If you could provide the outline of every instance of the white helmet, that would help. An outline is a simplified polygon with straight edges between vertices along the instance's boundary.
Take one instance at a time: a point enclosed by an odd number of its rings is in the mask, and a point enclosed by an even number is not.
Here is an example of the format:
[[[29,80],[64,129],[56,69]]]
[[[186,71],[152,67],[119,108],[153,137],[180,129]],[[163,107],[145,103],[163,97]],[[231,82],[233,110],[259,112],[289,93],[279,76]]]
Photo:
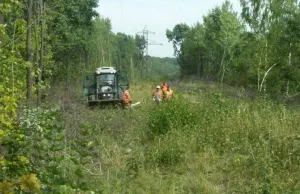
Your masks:
[[[160,89],[160,86],[155,87],[158,89]]]

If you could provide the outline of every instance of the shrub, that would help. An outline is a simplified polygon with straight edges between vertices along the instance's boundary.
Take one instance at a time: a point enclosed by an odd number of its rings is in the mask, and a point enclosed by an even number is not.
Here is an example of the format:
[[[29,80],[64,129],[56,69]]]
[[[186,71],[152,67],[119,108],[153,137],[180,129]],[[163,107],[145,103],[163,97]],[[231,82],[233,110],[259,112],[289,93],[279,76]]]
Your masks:
[[[44,192],[52,192],[56,191],[56,186],[64,183],[63,171],[60,164],[64,159],[62,152],[64,148],[64,135],[63,131],[64,129],[61,114],[59,110],[54,108],[50,109],[35,108],[25,107],[23,110],[19,119],[19,126],[9,132],[3,141],[4,157],[4,163],[1,169],[1,179],[12,180],[17,183],[20,182],[21,186],[19,189],[26,192],[33,191],[35,192],[41,188]],[[44,185],[42,189],[39,182]],[[17,177],[21,177],[17,181],[15,180]]]
[[[190,104],[181,97],[178,97],[180,98],[170,101],[163,102],[161,106],[153,108],[150,112],[149,115],[147,124],[148,124],[150,134],[153,136],[162,135],[167,134],[169,131],[174,130],[183,130],[197,124],[198,122],[198,116],[196,110],[192,108],[192,105]]]

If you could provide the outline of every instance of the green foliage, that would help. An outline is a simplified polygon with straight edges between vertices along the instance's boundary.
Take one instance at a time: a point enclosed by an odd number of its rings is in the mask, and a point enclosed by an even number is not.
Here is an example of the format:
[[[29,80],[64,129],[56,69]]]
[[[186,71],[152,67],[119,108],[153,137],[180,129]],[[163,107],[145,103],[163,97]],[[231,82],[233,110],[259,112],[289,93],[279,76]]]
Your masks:
[[[57,81],[64,81],[69,83],[71,80],[78,79],[79,72],[90,65],[91,65],[89,60],[86,65],[84,60],[88,60],[89,44],[93,40],[91,34],[93,30],[93,17],[99,16],[94,9],[97,7],[97,0],[71,1],[62,0],[64,1],[55,1],[47,2],[48,10],[49,8],[48,28],[50,32],[49,42],[52,46],[53,55],[52,58],[56,63],[50,68],[53,78]]]
[[[178,129],[179,130],[184,130],[186,126],[188,126],[196,124],[197,120],[197,113],[193,109],[189,103],[182,99],[182,96],[178,96],[177,99],[170,102],[167,101],[162,103],[162,107],[161,105],[158,109],[152,109],[150,113],[149,114],[148,125],[150,130],[150,134],[156,136],[156,135],[160,135],[167,134],[171,129],[174,130]]]
[[[281,191],[280,186],[276,184],[278,176],[274,173],[282,175],[280,171],[284,169],[287,170],[291,168],[295,168],[299,165],[299,161],[296,155],[291,155],[291,148],[297,144],[292,145],[286,139],[292,138],[295,134],[286,133],[284,129],[289,125],[290,119],[293,120],[296,113],[283,106],[279,106],[264,100],[259,100],[255,102],[236,102],[226,99],[216,92],[205,97],[205,106],[200,109],[199,115],[202,115],[200,119],[201,125],[206,127],[204,129],[200,128],[200,133],[196,132],[198,145],[196,150],[201,152],[205,151],[207,147],[211,147],[220,154],[226,157],[233,157],[233,163],[224,168],[237,168],[242,170],[242,166],[250,166],[254,170],[248,176],[257,177],[258,185],[252,185],[252,189],[262,192],[272,193]],[[292,159],[295,162],[293,167],[288,167],[281,161],[291,161]]]
[[[63,155],[64,145],[64,129],[61,114],[59,110],[54,108],[53,109],[29,108],[25,108],[20,118],[20,128],[24,131],[26,146],[22,148],[29,158],[32,165],[31,170],[37,173],[40,180],[45,185],[43,189],[45,193],[46,192],[50,192],[57,191],[59,185],[63,185],[65,182],[63,174],[63,170],[61,164],[65,160],[65,156]]]
[[[94,142],[89,139],[89,135],[90,136],[93,129],[93,126],[92,126],[85,124],[80,127],[80,129],[79,134],[75,140],[72,140],[71,146],[71,150],[69,158],[72,161],[73,165],[70,169],[70,170],[74,171],[74,177],[70,178],[69,179],[71,185],[73,189],[79,190],[86,191],[90,190],[89,183],[87,180],[84,180],[85,174],[83,169],[90,161],[94,152],[94,150],[93,146]]]
[[[299,95],[299,87],[297,87],[299,82],[299,46],[299,34],[295,27],[299,21],[299,7],[296,1],[292,0],[280,1],[254,0],[241,0],[242,11],[240,20],[237,14],[233,10],[229,1],[225,1],[222,6],[218,6],[211,10],[207,15],[203,16],[203,22],[190,27],[183,24],[179,24],[174,27],[173,31],[167,30],[166,34],[168,39],[174,43],[174,51],[180,65],[182,75],[196,75],[201,78],[212,81],[217,81],[228,84],[241,86],[269,94],[275,98],[279,96],[294,97]]]
[[[28,175],[31,167],[26,153],[19,149],[24,146],[24,133],[17,125],[17,106],[20,100],[24,100],[25,76],[25,69],[29,64],[26,63],[22,57],[23,56],[25,44],[21,41],[24,40],[25,23],[22,17],[22,3],[18,1],[2,1],[0,4],[0,15],[5,18],[5,25],[0,22],[0,139],[1,147],[0,168],[1,190],[0,192],[9,193],[16,189],[16,185],[21,185],[21,190],[27,186],[31,186],[36,189],[39,185],[38,181],[34,178],[26,184],[21,179],[20,175],[31,177],[35,176]]]
[[[163,113],[162,109],[159,111],[155,110],[155,113],[153,110],[153,114],[151,114],[149,119],[148,124],[150,128],[151,135],[160,135],[168,133],[171,130],[170,121],[166,116],[167,115],[161,114]]]
[[[108,18],[104,18],[100,16],[94,20],[92,24],[91,35],[88,41],[89,41],[86,48],[89,53],[88,54],[88,61],[86,61],[88,67],[86,70],[92,71],[96,69],[97,67],[102,66],[106,66],[117,65],[113,62],[112,57],[114,52],[116,48],[115,47],[115,40],[113,32],[112,34],[112,29],[111,22]]]
[[[34,108],[24,107],[20,116],[18,130],[13,130],[4,137],[2,144],[4,152],[4,156],[0,158],[1,172],[1,180],[15,181],[10,188],[20,189],[27,192],[32,191],[39,190],[45,193],[63,193],[71,188],[75,190],[82,191],[90,190],[87,181],[83,181],[84,173],[84,166],[90,163],[91,156],[93,152],[93,142],[86,138],[90,133],[91,128],[87,125],[83,125],[79,135],[76,140],[73,140],[69,143],[66,138],[64,124],[62,117],[61,110],[54,108]],[[16,188],[14,184],[21,184],[21,188]],[[21,176],[18,182],[13,180]],[[1,184],[7,185],[9,183],[2,182]],[[30,173],[35,173],[32,175],[25,175]],[[39,187],[40,183],[43,187]],[[34,178],[28,178],[29,176]],[[27,178],[29,182],[26,182]]]
[[[183,75],[196,75],[204,79],[214,80],[266,92],[273,96],[284,94],[290,98],[299,94],[299,65],[300,37],[298,31],[300,11],[296,1],[241,0],[243,21],[233,12],[229,1],[213,9],[203,18],[203,22],[190,26],[183,24],[176,25],[173,30],[167,30],[167,38],[173,42],[175,58],[160,58],[145,56],[145,39],[141,36],[133,37],[122,33],[112,34],[111,20],[98,16],[94,9],[98,6],[96,0],[69,1],[65,0],[45,1],[45,14],[41,14],[40,0],[34,2],[31,43],[33,62],[27,63],[26,43],[26,1],[12,0],[3,0],[0,4],[0,18],[5,17],[5,26],[0,20],[0,141],[1,145],[0,170],[0,193],[26,192],[61,193],[85,192],[114,193],[252,193],[299,193],[300,140],[299,127],[299,110],[271,102],[265,98],[252,101],[240,98],[240,91],[221,91],[217,86],[195,83],[174,83],[176,99],[163,103],[158,107],[151,102],[150,92],[153,86],[141,82],[148,79],[154,82],[160,78],[166,79],[177,75],[179,66]],[[22,106],[26,90],[26,68],[32,68],[31,80],[39,80],[34,82],[33,92],[62,81],[73,83],[82,78],[82,73],[94,71],[98,66],[114,66],[126,73],[131,80],[140,82],[138,86],[132,84],[133,101],[141,101],[141,105],[129,110],[107,108],[90,110],[78,102],[78,90],[53,90],[47,94],[51,105],[56,104],[61,108],[35,108],[28,106]],[[229,97],[226,92],[234,95]]]
[[[170,57],[162,58],[148,56],[147,59],[146,59],[149,66],[149,72],[147,76],[152,78],[154,80],[160,79],[169,80],[174,79],[174,77],[177,78],[179,74],[179,66],[177,60],[174,58],[168,58]]]
[[[20,176],[34,172],[39,178],[33,176],[32,183],[27,182],[25,187],[31,191],[35,189],[41,189],[31,184],[40,184],[36,182],[39,181],[44,185],[42,189],[45,192],[51,192],[56,190],[58,185],[64,184],[63,172],[60,164],[64,159],[62,152],[64,148],[64,140],[63,127],[59,110],[55,109],[51,109],[47,110],[39,108],[24,108],[21,116],[19,119],[19,126],[8,132],[2,143],[4,151],[4,163],[1,169],[1,180],[13,180]]]
[[[65,186],[65,192],[72,190],[83,191],[88,187],[89,191],[109,193],[142,193],[150,191],[157,193],[230,193],[234,192],[245,193],[281,193],[286,191],[297,193],[299,189],[298,179],[299,169],[299,111],[295,108],[272,102],[263,97],[252,100],[240,89],[196,82],[187,82],[183,81],[171,83],[176,95],[174,100],[163,102],[158,108],[151,100],[150,92],[154,85],[146,84],[131,85],[133,101],[140,100],[142,104],[129,110],[125,110],[109,107],[102,109],[96,108],[92,110],[75,101],[71,102],[67,97],[62,104],[67,137],[66,142],[66,159],[63,164],[68,181]],[[75,90],[56,92],[59,96],[73,96],[79,89]]]
[[[146,169],[152,169],[157,167],[160,168],[164,169],[165,168],[169,168],[178,164],[183,161],[184,161],[184,153],[185,155],[184,147],[180,144],[183,142],[178,142],[176,138],[170,133],[165,136],[161,138],[162,137],[155,138],[153,144],[149,144],[146,149],[145,154],[146,156],[144,165]]]
[[[184,39],[186,35],[190,29],[188,25],[184,24],[178,24],[174,27],[173,31],[171,31],[167,29],[166,33],[167,39],[168,37],[169,42],[172,41],[174,49],[174,56],[179,57],[181,53],[180,49],[182,42]]]
[[[6,25],[0,24],[0,134],[0,140],[2,135],[15,127],[16,115],[16,109],[18,101],[24,99],[25,73],[25,69],[28,64],[23,61],[22,54],[24,51],[24,42],[15,42],[16,37],[20,39],[24,38],[24,31],[25,25],[23,20],[19,18],[13,18],[8,17]],[[16,17],[21,13],[22,8],[22,4],[18,1],[6,1],[0,4],[0,14],[5,16],[15,14]]]
[[[134,70],[138,70],[137,59],[138,61],[138,51],[134,37],[121,33],[117,33],[115,36],[115,42],[117,46],[114,53],[113,64],[115,64],[117,68],[127,74],[132,80],[134,77]]]

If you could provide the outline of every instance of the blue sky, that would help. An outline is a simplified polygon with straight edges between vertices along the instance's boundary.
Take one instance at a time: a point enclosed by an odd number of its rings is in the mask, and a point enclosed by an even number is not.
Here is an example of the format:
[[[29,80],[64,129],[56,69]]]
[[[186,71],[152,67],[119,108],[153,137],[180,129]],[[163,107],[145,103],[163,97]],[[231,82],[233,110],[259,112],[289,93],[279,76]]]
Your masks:
[[[202,16],[207,14],[209,10],[213,9],[214,7],[219,6],[225,1],[223,0],[99,0],[99,6],[97,10],[103,17],[110,18],[112,23],[113,33],[122,32],[134,36],[138,32],[142,31],[146,25],[149,31],[155,32],[155,34],[150,34],[149,39],[164,45],[160,46],[149,46],[149,55],[160,57],[173,57],[173,48],[172,43],[169,43],[165,34],[167,29],[173,29],[174,26],[179,23],[185,23],[189,25],[193,25],[197,22],[202,22]],[[231,0],[234,10],[239,11],[240,9],[238,0]]]

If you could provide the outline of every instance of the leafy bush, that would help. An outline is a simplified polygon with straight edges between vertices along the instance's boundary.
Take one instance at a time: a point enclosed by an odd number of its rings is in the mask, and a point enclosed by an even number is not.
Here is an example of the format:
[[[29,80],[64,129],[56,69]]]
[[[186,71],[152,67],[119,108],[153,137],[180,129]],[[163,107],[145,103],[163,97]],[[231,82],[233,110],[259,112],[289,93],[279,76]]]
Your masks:
[[[150,115],[148,123],[148,125],[150,129],[151,135],[162,135],[167,133],[171,130],[171,126],[169,118],[165,115],[163,110],[161,109],[160,109],[156,111],[153,111]]]
[[[11,180],[21,176],[21,190],[28,191],[34,191],[40,188],[39,180],[43,186],[42,189],[46,192],[54,192],[57,185],[64,184],[64,180],[62,166],[59,164],[65,159],[62,151],[64,148],[64,135],[63,131],[64,129],[60,110],[54,108],[50,109],[34,108],[25,107],[19,119],[19,126],[10,132],[3,141],[4,149],[4,161],[6,161],[2,170],[2,179]],[[29,183],[26,182],[27,186],[22,187],[22,180],[28,179],[25,176],[30,176],[32,181],[30,184],[36,186],[28,186]]]
[[[178,97],[180,98],[170,101],[164,101],[160,107],[156,107],[151,110],[149,114],[148,122],[147,123],[149,127],[149,131],[152,136],[161,135],[167,134],[169,131],[178,129],[179,130],[184,130],[184,129],[197,124],[198,122],[198,116],[196,110],[192,108],[191,104],[186,101],[181,97]]]
[[[19,124],[18,128],[12,131],[3,139],[4,157],[0,157],[1,174],[1,180],[7,180],[0,183],[5,190],[0,192],[4,192],[18,190],[26,192],[36,192],[41,191],[44,193],[65,193],[70,190],[81,190],[86,191],[90,189],[89,184],[85,179],[84,166],[89,163],[91,154],[93,150],[92,146],[93,142],[86,138],[90,133],[91,129],[91,125],[81,125],[79,133],[76,135],[76,139],[72,139],[70,144],[65,135],[65,129],[61,110],[57,108],[35,108],[25,107],[22,111],[19,120]],[[20,185],[19,189],[15,185]]]

